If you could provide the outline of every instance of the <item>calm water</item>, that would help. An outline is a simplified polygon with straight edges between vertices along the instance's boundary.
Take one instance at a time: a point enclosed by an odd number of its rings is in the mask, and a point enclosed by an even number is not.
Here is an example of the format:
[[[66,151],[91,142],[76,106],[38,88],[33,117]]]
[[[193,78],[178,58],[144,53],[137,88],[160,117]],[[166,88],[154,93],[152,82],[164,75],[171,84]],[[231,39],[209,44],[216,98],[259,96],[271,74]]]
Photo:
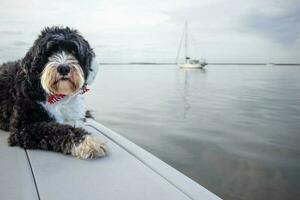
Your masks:
[[[267,67],[263,66],[209,66],[204,70],[183,70],[175,66],[102,66],[96,81],[87,95],[88,106],[92,109],[97,120],[112,129],[118,132],[157,156],[221,197],[225,199],[298,199],[300,194],[300,67],[282,66]]]

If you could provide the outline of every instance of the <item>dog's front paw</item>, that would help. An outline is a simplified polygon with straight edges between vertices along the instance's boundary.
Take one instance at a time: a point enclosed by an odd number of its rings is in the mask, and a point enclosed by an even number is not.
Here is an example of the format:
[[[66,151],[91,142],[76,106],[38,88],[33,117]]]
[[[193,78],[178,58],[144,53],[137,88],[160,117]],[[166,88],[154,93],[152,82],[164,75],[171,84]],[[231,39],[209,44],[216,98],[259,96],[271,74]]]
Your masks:
[[[99,139],[97,138],[95,138],[89,135],[86,135],[82,141],[78,144],[74,145],[71,151],[71,154],[76,157],[81,159],[85,159],[92,158],[102,157],[106,155],[108,150],[106,144]]]

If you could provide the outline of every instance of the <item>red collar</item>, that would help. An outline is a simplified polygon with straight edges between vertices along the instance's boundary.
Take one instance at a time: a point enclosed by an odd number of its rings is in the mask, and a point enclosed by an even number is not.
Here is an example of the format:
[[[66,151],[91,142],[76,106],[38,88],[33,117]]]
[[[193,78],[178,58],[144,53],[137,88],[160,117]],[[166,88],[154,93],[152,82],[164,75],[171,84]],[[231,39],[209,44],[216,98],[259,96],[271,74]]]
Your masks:
[[[53,95],[49,95],[48,98],[47,102],[50,104],[56,103],[57,102],[63,99],[66,95],[62,94],[51,94]],[[83,94],[89,91],[91,89],[88,89],[85,85],[80,92],[79,94]]]

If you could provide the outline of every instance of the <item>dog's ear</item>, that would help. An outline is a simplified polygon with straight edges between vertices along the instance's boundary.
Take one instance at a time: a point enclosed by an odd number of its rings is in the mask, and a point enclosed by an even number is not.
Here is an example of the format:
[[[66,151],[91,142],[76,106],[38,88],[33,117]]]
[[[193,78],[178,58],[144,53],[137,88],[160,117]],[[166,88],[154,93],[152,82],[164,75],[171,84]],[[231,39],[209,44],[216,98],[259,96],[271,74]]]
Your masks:
[[[42,40],[39,37],[34,43],[33,45],[26,54],[24,58],[22,60],[21,65],[24,71],[28,73],[40,73],[42,69],[42,68],[46,61],[45,50],[44,46],[47,44]]]
[[[96,59],[94,56],[91,62],[91,64],[89,68],[89,72],[86,80],[86,84],[91,85],[95,78],[98,72],[99,64],[96,60]]]

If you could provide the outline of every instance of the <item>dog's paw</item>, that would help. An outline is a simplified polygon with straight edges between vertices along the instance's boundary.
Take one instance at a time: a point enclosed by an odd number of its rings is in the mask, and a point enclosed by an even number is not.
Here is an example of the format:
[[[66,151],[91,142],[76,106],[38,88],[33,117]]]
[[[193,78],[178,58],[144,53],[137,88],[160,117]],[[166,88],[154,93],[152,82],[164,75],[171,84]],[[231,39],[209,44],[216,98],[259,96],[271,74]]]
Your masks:
[[[107,147],[105,143],[99,139],[91,136],[90,135],[86,135],[82,141],[78,144],[74,145],[71,151],[71,154],[76,157],[81,159],[85,159],[101,157],[107,155],[108,151]]]

